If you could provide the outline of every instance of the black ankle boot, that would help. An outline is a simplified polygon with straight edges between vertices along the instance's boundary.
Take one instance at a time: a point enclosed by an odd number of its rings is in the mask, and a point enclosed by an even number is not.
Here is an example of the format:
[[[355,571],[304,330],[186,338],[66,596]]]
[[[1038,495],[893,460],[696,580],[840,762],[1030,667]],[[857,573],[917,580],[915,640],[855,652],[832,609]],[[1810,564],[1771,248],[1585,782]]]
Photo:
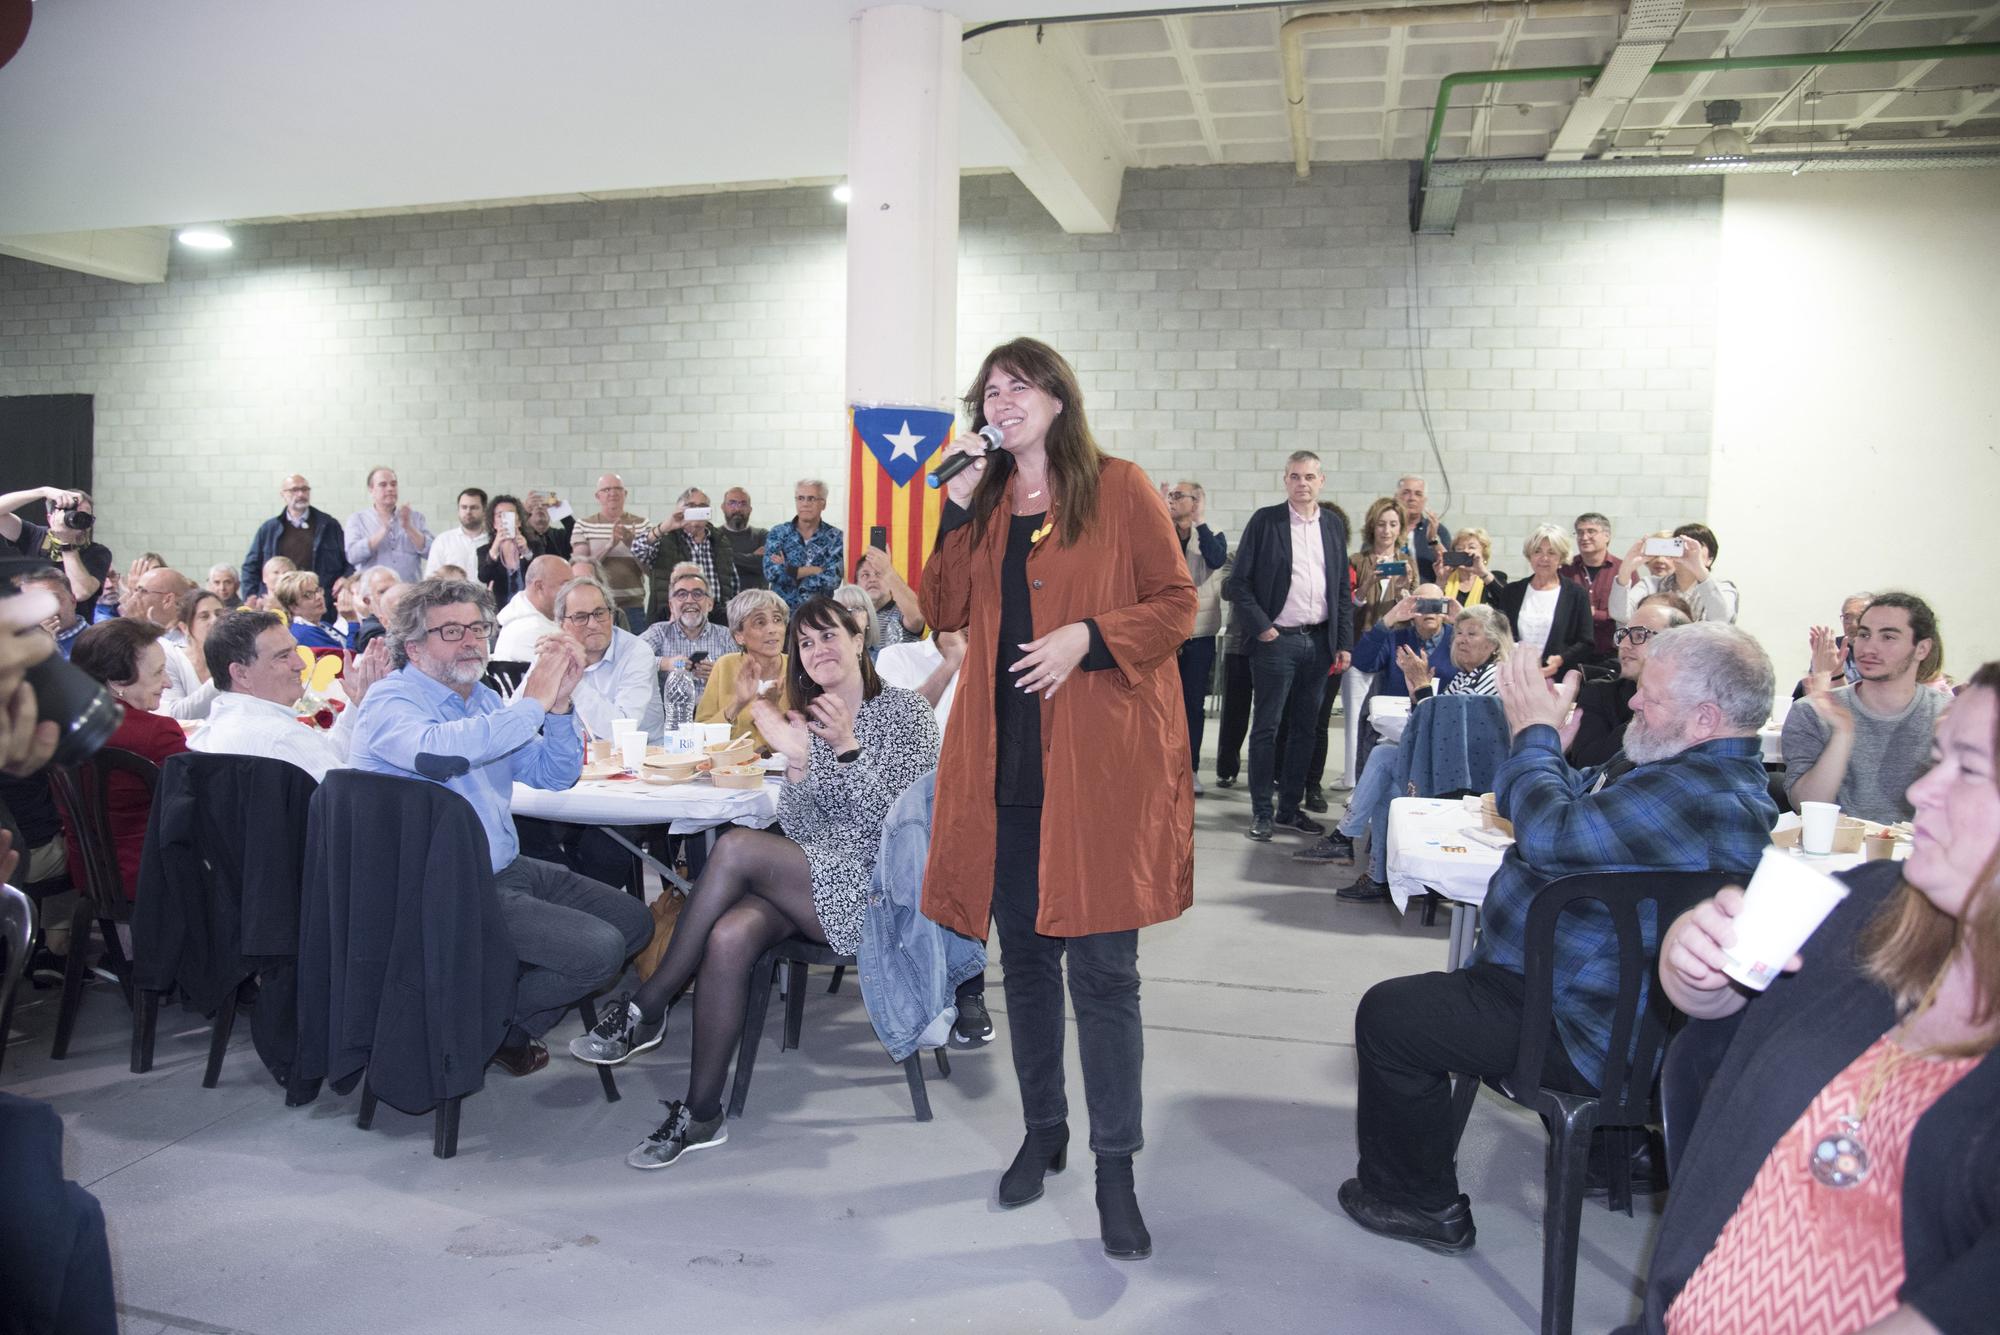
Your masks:
[[[1065,1168],[1069,1135],[1066,1123],[1060,1123],[1053,1127],[1028,1130],[1020,1149],[1001,1179],[998,1191],[998,1202],[1002,1208],[1017,1208],[1040,1198],[1044,1192],[1043,1180],[1046,1173],[1061,1173]]]
[[[1096,1163],[1096,1202],[1100,1217],[1100,1231],[1106,1255],[1114,1259],[1127,1260],[1145,1259],[1152,1254],[1151,1240],[1136,1200],[1132,1156],[1098,1156]]]

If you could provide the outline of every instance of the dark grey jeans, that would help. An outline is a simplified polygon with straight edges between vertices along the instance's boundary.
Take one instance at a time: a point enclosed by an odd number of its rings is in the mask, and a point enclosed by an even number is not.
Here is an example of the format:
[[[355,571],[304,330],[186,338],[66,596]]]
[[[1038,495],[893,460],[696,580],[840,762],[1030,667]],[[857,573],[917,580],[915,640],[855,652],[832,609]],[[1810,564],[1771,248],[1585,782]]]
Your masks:
[[[1099,1155],[1132,1155],[1142,1147],[1141,1084],[1143,1054],[1136,930],[1063,938],[1043,936],[1036,929],[1041,808],[999,806],[992,914],[1002,946],[1010,1044],[1027,1129],[1045,1129],[1067,1120],[1064,1068],[1065,1026],[1063,988],[1065,956],[1088,1110],[1090,1150]]]
[[[1254,689],[1249,751],[1249,789],[1254,816],[1272,816],[1274,787],[1277,814],[1299,811],[1313,750],[1312,734],[1331,665],[1323,627],[1306,634],[1285,633],[1268,642],[1250,641],[1247,652]],[[1283,775],[1275,773],[1280,729],[1286,733]]]
[[[543,1036],[567,1008],[615,980],[630,957],[649,943],[654,926],[648,907],[638,898],[584,877],[560,865],[523,856],[495,874],[495,888],[510,937],[523,968],[518,983],[513,1024],[531,1036]]]

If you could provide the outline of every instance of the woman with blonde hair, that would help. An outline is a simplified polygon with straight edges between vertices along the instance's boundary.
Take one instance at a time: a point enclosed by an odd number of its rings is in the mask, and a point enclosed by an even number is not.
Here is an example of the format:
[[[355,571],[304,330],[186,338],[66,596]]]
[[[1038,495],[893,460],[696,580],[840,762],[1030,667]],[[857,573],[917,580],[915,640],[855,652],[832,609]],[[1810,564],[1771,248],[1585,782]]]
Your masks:
[[[1506,618],[1516,643],[1542,665],[1545,676],[1556,677],[1590,659],[1594,653],[1594,632],[1587,589],[1561,578],[1561,571],[1573,552],[1573,540],[1568,530],[1544,522],[1531,533],[1521,549],[1532,570],[1528,578],[1511,582],[1491,595],[1488,602]]]
[[[1663,936],[1659,972],[1666,995],[1693,1020],[1674,1040],[1704,1053],[1721,1047],[1684,1152],[1679,1160],[1644,1295],[1641,1329],[1666,1333],[1777,1328],[1839,1332],[1991,1330],[2000,1295],[2000,1062],[1993,1058],[2000,1022],[2000,661],[1982,665],[1941,722],[1930,769],[1909,788],[1915,828],[1907,861],[1871,861],[1843,874],[1847,895],[1765,992],[1749,993],[1721,971],[1745,897],[1732,886],[1681,916]]]
[[[1453,539],[1450,552],[1441,558],[1438,566],[1439,582],[1445,596],[1467,607],[1489,603],[1498,589],[1507,583],[1505,576],[1488,568],[1492,555],[1492,538],[1484,528],[1468,526],[1460,529]],[[1469,558],[1466,564],[1451,564],[1454,557],[1464,560]]]

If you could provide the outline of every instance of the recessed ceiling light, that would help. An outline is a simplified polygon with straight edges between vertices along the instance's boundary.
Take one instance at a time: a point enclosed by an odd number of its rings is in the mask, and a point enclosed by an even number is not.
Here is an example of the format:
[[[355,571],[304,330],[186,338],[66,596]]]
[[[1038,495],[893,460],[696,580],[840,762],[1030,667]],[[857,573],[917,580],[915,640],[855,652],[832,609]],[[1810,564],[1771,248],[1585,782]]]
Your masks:
[[[850,186],[844,183],[833,188],[832,195],[835,201],[844,204],[850,203],[852,196],[852,191]]]
[[[233,247],[233,240],[224,230],[212,227],[190,227],[179,232],[176,239],[183,245],[196,249],[214,251],[226,250]]]

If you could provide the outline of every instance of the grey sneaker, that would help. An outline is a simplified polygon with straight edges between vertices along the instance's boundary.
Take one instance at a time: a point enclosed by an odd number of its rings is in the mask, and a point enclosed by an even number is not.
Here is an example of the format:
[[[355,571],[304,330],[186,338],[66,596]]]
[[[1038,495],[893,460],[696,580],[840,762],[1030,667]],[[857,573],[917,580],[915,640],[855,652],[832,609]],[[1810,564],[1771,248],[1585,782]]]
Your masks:
[[[616,1066],[634,1056],[658,1046],[664,1038],[666,1014],[656,1023],[646,1024],[637,1006],[624,995],[608,1003],[595,1028],[571,1040],[569,1047],[572,1056],[581,1061],[598,1066]]]
[[[685,1153],[722,1145],[727,1142],[726,1117],[722,1113],[707,1121],[695,1121],[682,1101],[665,1102],[668,1113],[662,1125],[626,1156],[628,1165],[641,1170],[661,1169],[672,1165]]]

